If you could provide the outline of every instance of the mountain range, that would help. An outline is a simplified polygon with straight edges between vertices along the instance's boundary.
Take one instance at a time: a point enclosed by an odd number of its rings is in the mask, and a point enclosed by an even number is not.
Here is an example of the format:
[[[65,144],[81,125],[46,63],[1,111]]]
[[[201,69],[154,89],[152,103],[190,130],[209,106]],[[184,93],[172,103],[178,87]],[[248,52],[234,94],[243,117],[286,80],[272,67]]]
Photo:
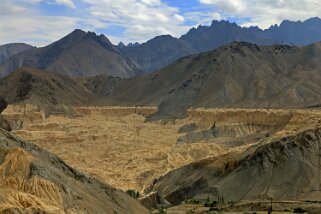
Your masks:
[[[103,35],[97,35],[92,32],[86,32],[77,29],[65,37],[45,47],[22,52],[10,58],[0,66],[0,76],[5,76],[20,67],[32,67],[42,69],[51,70],[67,76],[91,76],[100,74],[104,74],[112,76],[127,77],[138,75],[140,72],[127,56],[122,55],[112,43]]]
[[[163,117],[168,116],[172,117],[183,116],[185,111],[191,107],[236,107],[259,108],[300,108],[311,107],[320,105],[321,99],[321,66],[320,62],[321,52],[321,43],[317,43],[300,48],[284,45],[260,46],[244,42],[233,42],[215,50],[182,58],[170,65],[156,72],[138,77],[120,80],[116,85],[107,84],[105,92],[109,87],[113,87],[112,93],[105,95],[111,104],[134,105],[154,105],[159,106],[158,114]],[[105,87],[102,83],[99,87]]]
[[[235,41],[241,41],[263,45],[283,44],[297,46],[302,46],[321,41],[321,19],[316,17],[307,20],[303,22],[299,21],[298,22],[284,21],[279,25],[272,25],[269,29],[263,30],[257,27],[242,27],[227,21],[213,21],[210,26],[199,26],[190,30],[184,35],[177,39],[168,35],[160,36],[139,45],[123,47],[122,50],[125,53],[136,63],[137,67],[146,72],[154,71],[167,65],[182,57],[197,53],[208,51]]]
[[[36,48],[22,44],[1,46],[3,62],[0,67],[0,112],[8,109],[7,115],[0,115],[0,210],[11,213],[149,213],[136,199],[142,194],[141,200],[147,208],[182,204],[186,202],[199,203],[203,201],[219,203],[218,209],[223,205],[231,206],[241,200],[258,201],[270,199],[284,201],[316,202],[321,200],[321,164],[320,160],[321,130],[321,67],[321,19],[313,18],[302,22],[283,21],[280,26],[273,26],[265,30],[254,27],[246,28],[224,21],[213,21],[211,25],[194,28],[180,38],[175,38],[169,35],[159,36],[142,44],[114,45],[103,35],[76,30],[60,40],[42,48]],[[48,147],[62,147],[67,144],[75,146],[61,149],[59,155],[65,155],[70,148],[84,148],[78,151],[93,150],[95,162],[89,161],[89,155],[76,151],[71,155],[78,167],[87,162],[92,169],[114,158],[117,175],[102,169],[106,175],[132,184],[134,177],[124,179],[121,173],[129,173],[139,168],[129,164],[144,155],[148,159],[140,159],[138,163],[143,167],[146,161],[157,166],[164,161],[164,172],[144,168],[138,180],[144,189],[143,193],[129,188],[127,194],[74,169],[58,157],[31,143],[21,140],[5,130],[24,136],[42,137]],[[42,119],[33,119],[27,108],[31,108]],[[163,138],[168,146],[166,150],[157,138]],[[139,105],[143,107],[148,114],[139,113]],[[148,156],[148,151],[153,149],[160,152]],[[163,128],[168,130],[165,135],[158,131]],[[123,143],[128,138],[132,148]],[[199,208],[205,209],[207,205],[197,204]],[[142,143],[147,144],[143,150],[139,151]],[[95,153],[103,147],[101,155]],[[79,152],[83,157],[74,157]],[[123,153],[131,159],[124,159]],[[93,176],[101,176],[94,171]]]
[[[235,107],[258,108],[303,108],[319,106],[321,102],[321,64],[320,60],[321,54],[321,43],[317,43],[300,48],[284,45],[260,46],[244,42],[233,42],[215,50],[182,58],[174,63],[158,71],[141,76],[122,79],[118,77],[113,77],[101,75],[93,77],[74,78],[40,70],[27,68],[20,69],[1,80],[0,89],[0,96],[5,97],[10,103],[14,103],[28,100],[32,103],[37,103],[49,111],[58,111],[72,105],[101,104],[131,106],[158,106],[158,113],[152,117],[157,118],[172,118],[184,116],[186,110],[192,107]]]
[[[321,41],[321,19],[315,17],[302,22],[283,21],[280,25],[274,25],[267,29],[263,30],[257,27],[242,27],[227,21],[213,21],[210,26],[200,26],[191,29],[184,35],[179,38],[175,38],[170,35],[166,35],[158,36],[142,44],[134,43],[126,46],[121,42],[118,46],[114,45],[103,35],[97,35],[92,32],[85,32],[81,30],[75,30],[70,34],[56,42],[45,47],[22,52],[10,57],[12,54],[2,59],[2,65],[0,65],[0,76],[5,76],[20,67],[32,67],[54,71],[61,74],[69,76],[93,76],[101,74],[125,78],[139,75],[160,69],[170,64],[183,57],[212,50],[235,41],[240,41],[262,45],[268,45],[279,44],[295,46],[304,46]]]

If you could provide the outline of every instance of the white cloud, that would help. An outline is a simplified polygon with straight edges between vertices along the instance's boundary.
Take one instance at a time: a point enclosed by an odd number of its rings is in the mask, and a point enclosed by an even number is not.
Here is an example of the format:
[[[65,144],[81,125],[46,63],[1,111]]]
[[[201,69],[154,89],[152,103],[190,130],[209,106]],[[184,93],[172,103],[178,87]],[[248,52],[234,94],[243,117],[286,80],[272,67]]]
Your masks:
[[[126,43],[131,42],[144,42],[156,36],[164,34],[170,34],[177,37],[183,34],[189,30],[191,26],[185,26],[185,18],[178,8],[170,6],[159,0],[79,0],[89,7],[83,8],[76,7],[73,0],[1,0],[0,9],[0,44],[15,42],[26,42],[34,45],[41,46],[46,45],[59,39],[67,34],[76,28],[99,32],[102,30],[107,31],[106,35],[111,38],[111,41],[115,43],[122,41]],[[47,15],[38,10],[40,3],[54,6],[60,4],[73,9],[70,15],[69,14],[57,16]],[[108,35],[108,29],[120,29],[121,32],[116,34],[112,32]]]
[[[98,20],[87,17],[50,16],[47,16],[36,10],[37,6],[33,5],[41,2],[43,0],[1,0],[0,9],[0,44],[3,44],[17,42],[23,42],[38,46],[43,46],[53,42],[61,38],[69,33],[76,28],[81,28],[85,30],[93,30],[96,28],[103,28],[107,25]]]
[[[200,3],[206,5],[212,5],[219,9],[221,13],[227,16],[233,16],[239,18],[247,18],[250,20],[243,23],[244,26],[258,26],[262,28],[267,28],[273,24],[278,24],[284,20],[293,20],[291,21],[304,20],[316,16],[321,16],[321,1],[319,0],[276,0],[199,0]]]
[[[159,0],[141,0],[142,3],[148,5],[160,5],[161,3],[161,1]]]
[[[217,20],[218,21],[226,19],[221,13],[215,12],[203,12],[195,11],[193,12],[188,12],[184,14],[185,19],[188,20],[192,21],[196,23],[196,27],[198,25],[210,25],[213,20]]]
[[[74,2],[71,0],[55,0],[56,4],[60,5],[64,5],[71,8],[75,8]]]
[[[73,30],[77,28],[99,32],[105,32],[108,37],[115,43],[122,41],[126,43],[131,42],[143,42],[156,36],[164,34],[169,34],[178,37],[187,32],[190,28],[200,24],[203,25],[208,25],[214,20],[218,20],[227,19],[232,17],[236,20],[241,20],[242,26],[251,26],[255,25],[266,28],[273,24],[279,24],[283,19],[294,20],[303,20],[315,16],[321,16],[321,0],[257,0],[196,0],[202,5],[191,8],[187,8],[183,11],[176,7],[170,6],[162,0],[47,0],[1,0],[0,9],[0,44],[12,42],[26,42],[40,46],[45,45],[57,40]],[[47,15],[45,11],[41,11],[41,4],[49,4],[57,11],[57,5],[61,5],[65,7],[67,12],[61,12],[59,16]],[[76,2],[81,3],[76,6]]]
[[[125,42],[129,42],[134,41],[143,42],[153,37],[163,34],[171,34],[174,36],[179,36],[187,31],[189,27],[184,25],[185,18],[180,13],[179,9],[168,5],[159,0],[86,0],[82,0],[90,5],[88,10],[91,15],[97,19],[110,25],[114,25],[122,27],[125,29],[124,36],[120,37],[117,42],[121,40]]]
[[[74,19],[65,17],[44,17],[38,16],[33,18],[17,17],[13,20],[9,17],[1,17],[0,28],[2,32],[8,32],[8,34],[2,33],[1,38],[1,43],[20,42],[25,42],[30,43],[36,45],[45,45],[65,35],[70,32],[68,29],[75,27],[76,22]],[[10,25],[5,24],[10,22]],[[27,27],[22,27],[20,26],[29,26]],[[61,30],[65,28],[66,30]]]
[[[174,18],[178,21],[180,22],[184,22],[185,20],[186,19],[182,16],[178,14],[174,14]]]
[[[212,4],[216,5],[222,9],[223,10],[231,13],[235,13],[241,10],[245,10],[242,0],[200,0],[201,3],[210,5]]]

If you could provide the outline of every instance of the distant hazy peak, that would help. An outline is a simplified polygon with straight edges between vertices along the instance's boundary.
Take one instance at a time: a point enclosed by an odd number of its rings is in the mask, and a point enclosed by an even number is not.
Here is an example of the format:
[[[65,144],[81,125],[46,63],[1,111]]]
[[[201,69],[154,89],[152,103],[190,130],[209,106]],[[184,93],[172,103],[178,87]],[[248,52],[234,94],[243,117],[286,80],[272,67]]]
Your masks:
[[[214,27],[219,25],[223,26],[224,25],[228,25],[239,26],[234,22],[230,22],[226,20],[216,21],[218,20],[213,20],[211,24],[211,27]]]
[[[0,49],[1,47],[16,46],[21,46],[32,47],[34,46],[24,43],[8,43],[6,44],[0,45]]]
[[[156,42],[167,41],[175,39],[177,39],[172,36],[168,34],[169,35],[163,35],[157,36],[147,42],[147,43],[150,42]]]
[[[137,42],[133,43],[130,43],[126,46],[130,47],[134,46],[138,46],[141,45]]]
[[[1,64],[6,60],[13,56],[22,52],[30,50],[34,48],[36,48],[32,46],[24,43],[12,43],[8,44],[0,45],[0,64]]]

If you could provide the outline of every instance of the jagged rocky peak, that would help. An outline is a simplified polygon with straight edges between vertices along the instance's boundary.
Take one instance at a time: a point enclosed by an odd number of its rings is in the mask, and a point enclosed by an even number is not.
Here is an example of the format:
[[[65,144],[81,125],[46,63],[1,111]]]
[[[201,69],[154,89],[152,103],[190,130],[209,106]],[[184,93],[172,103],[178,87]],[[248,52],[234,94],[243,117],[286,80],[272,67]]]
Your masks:
[[[123,42],[119,42],[117,46],[119,48],[123,48],[127,46],[123,43]]]
[[[129,43],[127,47],[135,47],[140,45],[141,44],[137,42],[133,43],[131,43],[133,42]]]
[[[73,31],[65,37],[64,38],[79,39],[83,38],[86,34],[86,32],[80,29],[76,29]]]

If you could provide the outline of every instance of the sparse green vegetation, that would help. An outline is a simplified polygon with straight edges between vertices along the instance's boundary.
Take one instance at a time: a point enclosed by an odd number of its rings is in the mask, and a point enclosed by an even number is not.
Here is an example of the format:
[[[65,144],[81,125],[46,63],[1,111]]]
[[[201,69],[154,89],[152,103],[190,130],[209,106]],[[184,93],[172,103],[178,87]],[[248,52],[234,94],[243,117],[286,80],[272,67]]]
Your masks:
[[[140,195],[139,191],[136,192],[135,190],[127,190],[126,193],[130,196],[135,199],[138,199]]]
[[[186,204],[202,204],[202,202],[200,200],[193,198],[192,199],[186,200],[185,201]]]
[[[211,202],[206,202],[204,205],[204,207],[215,207],[217,205],[217,201],[213,201]]]
[[[228,205],[233,205],[237,203],[236,201],[228,201]]]
[[[159,208],[158,210],[158,214],[166,214],[167,213],[165,209],[163,208]]]
[[[218,204],[225,204],[224,196],[219,194],[218,194],[217,198]]]
[[[214,207],[212,207],[208,210],[211,211],[218,211],[218,208]]]
[[[304,213],[307,211],[303,209],[304,208],[299,207],[294,209],[294,213]]]
[[[321,201],[316,201],[310,200],[306,200],[303,202],[316,203],[321,203]]]
[[[224,197],[223,195],[220,199],[219,203],[224,204],[225,203],[224,198]]]

